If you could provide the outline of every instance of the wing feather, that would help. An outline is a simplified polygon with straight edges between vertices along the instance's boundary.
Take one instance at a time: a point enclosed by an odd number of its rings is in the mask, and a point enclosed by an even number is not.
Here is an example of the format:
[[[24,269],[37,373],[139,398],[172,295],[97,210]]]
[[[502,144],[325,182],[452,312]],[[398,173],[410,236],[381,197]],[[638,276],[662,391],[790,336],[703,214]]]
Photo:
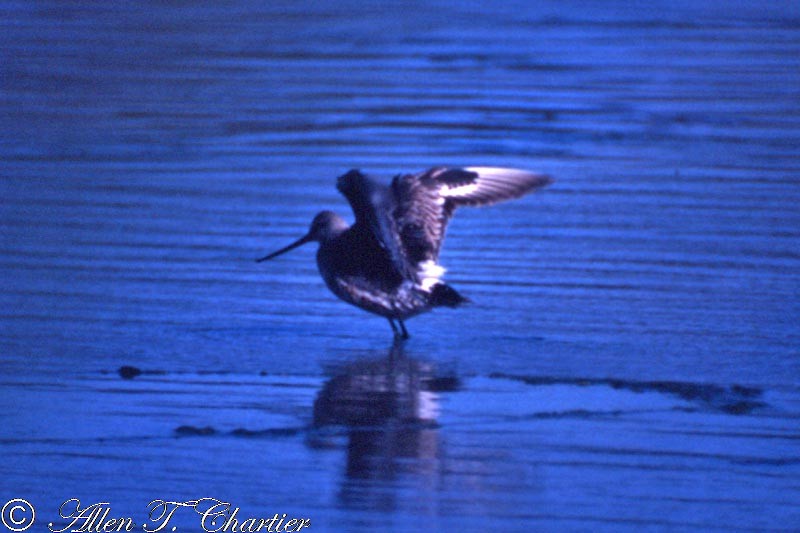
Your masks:
[[[350,204],[356,219],[354,226],[360,234],[372,239],[372,244],[376,250],[382,250],[385,255],[386,263],[386,268],[393,272],[386,272],[387,278],[393,278],[399,274],[399,279],[408,278],[413,275],[409,264],[404,258],[404,253],[402,249],[402,242],[397,232],[396,223],[390,216],[394,209],[394,197],[387,186],[374,181],[359,171],[354,169],[341,176],[337,180],[337,189],[343,194]]]
[[[474,179],[467,183],[444,184],[441,190],[441,195],[459,205],[482,206],[519,197],[531,191],[545,186],[551,183],[552,179],[546,175],[522,170],[490,167],[468,167],[463,170],[474,174]]]
[[[481,206],[519,197],[533,190],[548,185],[553,180],[544,174],[514,169],[490,167],[471,167],[459,168],[437,167],[420,173],[397,176],[392,183],[391,190],[394,197],[394,209],[392,218],[401,241],[399,245],[405,257],[415,265],[428,261],[437,262],[447,225],[456,207],[464,205],[471,206]]]

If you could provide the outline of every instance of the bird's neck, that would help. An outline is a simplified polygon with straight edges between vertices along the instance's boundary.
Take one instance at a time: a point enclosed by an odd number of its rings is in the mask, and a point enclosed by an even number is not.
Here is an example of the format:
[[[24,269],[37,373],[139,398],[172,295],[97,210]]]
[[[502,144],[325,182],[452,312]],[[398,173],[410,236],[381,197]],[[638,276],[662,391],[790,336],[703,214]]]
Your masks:
[[[327,244],[338,239],[351,228],[343,219],[339,219],[327,227],[320,237],[319,241],[321,245]]]

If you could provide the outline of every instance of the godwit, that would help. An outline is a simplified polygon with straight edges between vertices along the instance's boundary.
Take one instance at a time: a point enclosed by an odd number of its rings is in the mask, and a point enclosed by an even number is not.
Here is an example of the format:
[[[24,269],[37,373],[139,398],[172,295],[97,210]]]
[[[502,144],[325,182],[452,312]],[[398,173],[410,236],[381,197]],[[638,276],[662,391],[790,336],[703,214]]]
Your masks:
[[[441,280],[445,270],[439,265],[438,258],[448,222],[458,206],[482,206],[521,196],[552,182],[548,176],[521,170],[485,167],[450,168],[437,167],[417,174],[397,175],[389,186],[377,183],[357,170],[352,170],[337,179],[337,188],[348,200],[355,215],[355,223],[351,226],[332,211],[323,211],[316,215],[307,234],[288,246],[257,260],[259,262],[271,259],[311,241],[318,241],[317,266],[328,288],[341,299],[367,311],[387,318],[395,335],[404,339],[409,337],[404,320],[438,306],[456,307],[468,300]]]

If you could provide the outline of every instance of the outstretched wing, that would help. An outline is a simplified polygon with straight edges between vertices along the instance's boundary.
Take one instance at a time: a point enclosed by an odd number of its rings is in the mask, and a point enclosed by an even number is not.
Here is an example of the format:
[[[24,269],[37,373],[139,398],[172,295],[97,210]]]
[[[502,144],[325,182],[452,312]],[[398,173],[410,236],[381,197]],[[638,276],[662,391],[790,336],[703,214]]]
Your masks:
[[[414,275],[412,268],[404,258],[400,240],[396,232],[396,225],[390,214],[395,210],[395,199],[387,186],[374,181],[359,171],[354,169],[337,178],[337,188],[350,203],[356,219],[353,229],[363,238],[369,240],[376,251],[380,250],[385,257],[380,259],[380,264],[376,268],[385,270],[384,276],[390,279],[413,279]]]
[[[474,167],[458,168],[436,167],[420,173],[396,176],[391,185],[394,208],[392,214],[394,230],[399,239],[397,245],[403,256],[414,266],[427,261],[437,262],[447,225],[456,207],[464,205],[473,206],[489,205],[502,201],[519,197],[533,190],[547,185],[553,181],[546,175],[521,170],[489,167]]]

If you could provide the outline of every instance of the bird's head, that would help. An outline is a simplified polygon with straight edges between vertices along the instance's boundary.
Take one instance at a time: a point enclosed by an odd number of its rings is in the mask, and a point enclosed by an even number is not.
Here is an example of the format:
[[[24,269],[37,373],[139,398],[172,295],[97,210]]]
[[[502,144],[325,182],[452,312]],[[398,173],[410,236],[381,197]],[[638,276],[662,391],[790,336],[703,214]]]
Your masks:
[[[293,243],[279,250],[257,260],[257,262],[260,262],[272,259],[304,244],[314,241],[324,243],[336,237],[348,228],[348,224],[340,217],[336,214],[330,211],[322,211],[315,216],[311,223],[308,233]]]

